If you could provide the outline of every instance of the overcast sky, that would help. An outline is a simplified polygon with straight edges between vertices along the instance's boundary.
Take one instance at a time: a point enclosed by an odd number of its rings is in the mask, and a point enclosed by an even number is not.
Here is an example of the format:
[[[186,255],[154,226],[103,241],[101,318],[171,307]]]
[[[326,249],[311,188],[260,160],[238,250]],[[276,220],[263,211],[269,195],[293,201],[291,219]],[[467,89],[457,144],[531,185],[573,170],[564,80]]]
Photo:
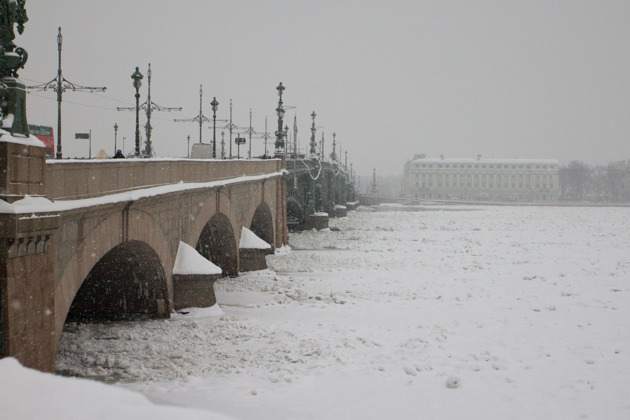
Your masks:
[[[217,119],[229,119],[229,103],[232,98],[234,123],[246,128],[252,108],[254,129],[263,133],[266,115],[272,135],[276,127],[277,87],[281,80],[285,86],[284,103],[297,108],[286,111],[290,126],[296,114],[300,147],[306,147],[310,138],[311,112],[316,111],[317,141],[325,134],[327,154],[331,152],[332,132],[337,134],[338,147],[347,150],[358,174],[401,174],[405,162],[417,153],[446,157],[531,158],[558,158],[562,164],[577,159],[593,165],[630,158],[630,1],[369,1],[271,1],[145,0],[72,1],[29,0],[26,5],[29,18],[24,34],[15,41],[29,52],[29,61],[19,75],[27,86],[54,79],[57,71],[57,27],[63,32],[62,75],[75,84],[108,87],[104,94],[65,92],[63,99],[63,157],[87,156],[87,141],[74,139],[74,132],[93,131],[93,154],[102,149],[114,154],[114,123],[119,123],[118,141],[125,137],[126,152],[133,151],[135,113],[115,111],[117,106],[134,106],[134,92],[130,76],[138,65],[144,76],[140,102],[146,101],[146,72],[149,61],[152,68],[152,101],[164,107],[184,107],[181,112],[156,112],[152,117],[154,148],[159,156],[186,156],[186,136],[198,142],[198,124],[173,122],[173,118],[194,118],[199,112],[199,84],[203,84],[204,115],[213,117],[209,103],[215,95],[220,104]],[[55,92],[31,92],[27,99],[28,123],[57,126],[57,112]],[[263,154],[263,139],[253,141],[254,154]],[[204,143],[212,139],[211,125],[204,124]]]

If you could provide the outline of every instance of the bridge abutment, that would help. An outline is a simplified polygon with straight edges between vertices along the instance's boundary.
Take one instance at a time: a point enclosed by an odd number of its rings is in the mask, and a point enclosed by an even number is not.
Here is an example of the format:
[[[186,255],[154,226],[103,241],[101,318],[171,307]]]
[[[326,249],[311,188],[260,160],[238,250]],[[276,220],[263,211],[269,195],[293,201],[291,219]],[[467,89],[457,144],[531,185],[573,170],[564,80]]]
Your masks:
[[[14,214],[8,206],[0,214],[0,357],[12,356],[18,359],[23,365],[45,371],[54,371],[54,360],[56,349],[54,301],[54,270],[55,250],[53,238],[59,223],[59,214]],[[45,150],[43,146],[29,144],[31,139],[15,139],[16,142],[0,140],[0,198],[7,203],[13,203],[30,195],[34,196],[43,195],[44,181]]]

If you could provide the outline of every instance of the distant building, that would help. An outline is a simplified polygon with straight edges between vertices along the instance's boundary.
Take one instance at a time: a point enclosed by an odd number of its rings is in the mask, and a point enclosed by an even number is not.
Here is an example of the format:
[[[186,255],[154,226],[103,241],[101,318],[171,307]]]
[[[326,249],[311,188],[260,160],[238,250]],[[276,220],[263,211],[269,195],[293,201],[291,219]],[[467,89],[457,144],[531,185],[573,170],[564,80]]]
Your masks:
[[[485,159],[480,155],[475,158],[446,158],[442,155],[436,159],[420,153],[404,165],[403,196],[408,199],[484,201],[535,202],[554,202],[558,200],[559,192],[558,176],[559,164],[557,160],[551,159]]]

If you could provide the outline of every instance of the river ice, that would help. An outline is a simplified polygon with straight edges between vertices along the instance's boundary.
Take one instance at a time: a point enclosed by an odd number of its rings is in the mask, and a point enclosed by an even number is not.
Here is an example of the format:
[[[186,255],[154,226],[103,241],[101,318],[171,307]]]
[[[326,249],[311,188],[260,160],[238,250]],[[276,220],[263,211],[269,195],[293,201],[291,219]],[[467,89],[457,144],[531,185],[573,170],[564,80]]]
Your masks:
[[[416,212],[389,211],[351,212],[348,218],[330,220],[340,230],[290,234],[290,250],[268,257],[269,270],[244,274],[237,278],[220,280],[215,284],[219,306],[175,315],[170,320],[68,326],[61,340],[57,368],[67,374],[94,378],[142,393],[155,403],[198,408],[240,419],[466,419],[479,418],[630,419],[630,212],[625,208],[547,207],[485,207],[430,208]]]

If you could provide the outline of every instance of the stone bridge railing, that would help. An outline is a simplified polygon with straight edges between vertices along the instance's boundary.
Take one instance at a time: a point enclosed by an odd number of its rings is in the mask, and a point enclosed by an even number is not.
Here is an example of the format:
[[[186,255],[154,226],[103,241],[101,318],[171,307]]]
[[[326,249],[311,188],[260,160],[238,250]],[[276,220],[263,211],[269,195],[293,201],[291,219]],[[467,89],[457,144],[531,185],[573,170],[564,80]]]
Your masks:
[[[211,162],[207,160],[174,159],[121,159],[119,160],[48,160],[45,166],[45,178],[44,195],[52,200],[70,200],[96,197],[139,189],[183,182],[199,182],[218,181],[243,176],[253,176],[282,171],[282,161],[278,159],[268,160],[219,160]]]

